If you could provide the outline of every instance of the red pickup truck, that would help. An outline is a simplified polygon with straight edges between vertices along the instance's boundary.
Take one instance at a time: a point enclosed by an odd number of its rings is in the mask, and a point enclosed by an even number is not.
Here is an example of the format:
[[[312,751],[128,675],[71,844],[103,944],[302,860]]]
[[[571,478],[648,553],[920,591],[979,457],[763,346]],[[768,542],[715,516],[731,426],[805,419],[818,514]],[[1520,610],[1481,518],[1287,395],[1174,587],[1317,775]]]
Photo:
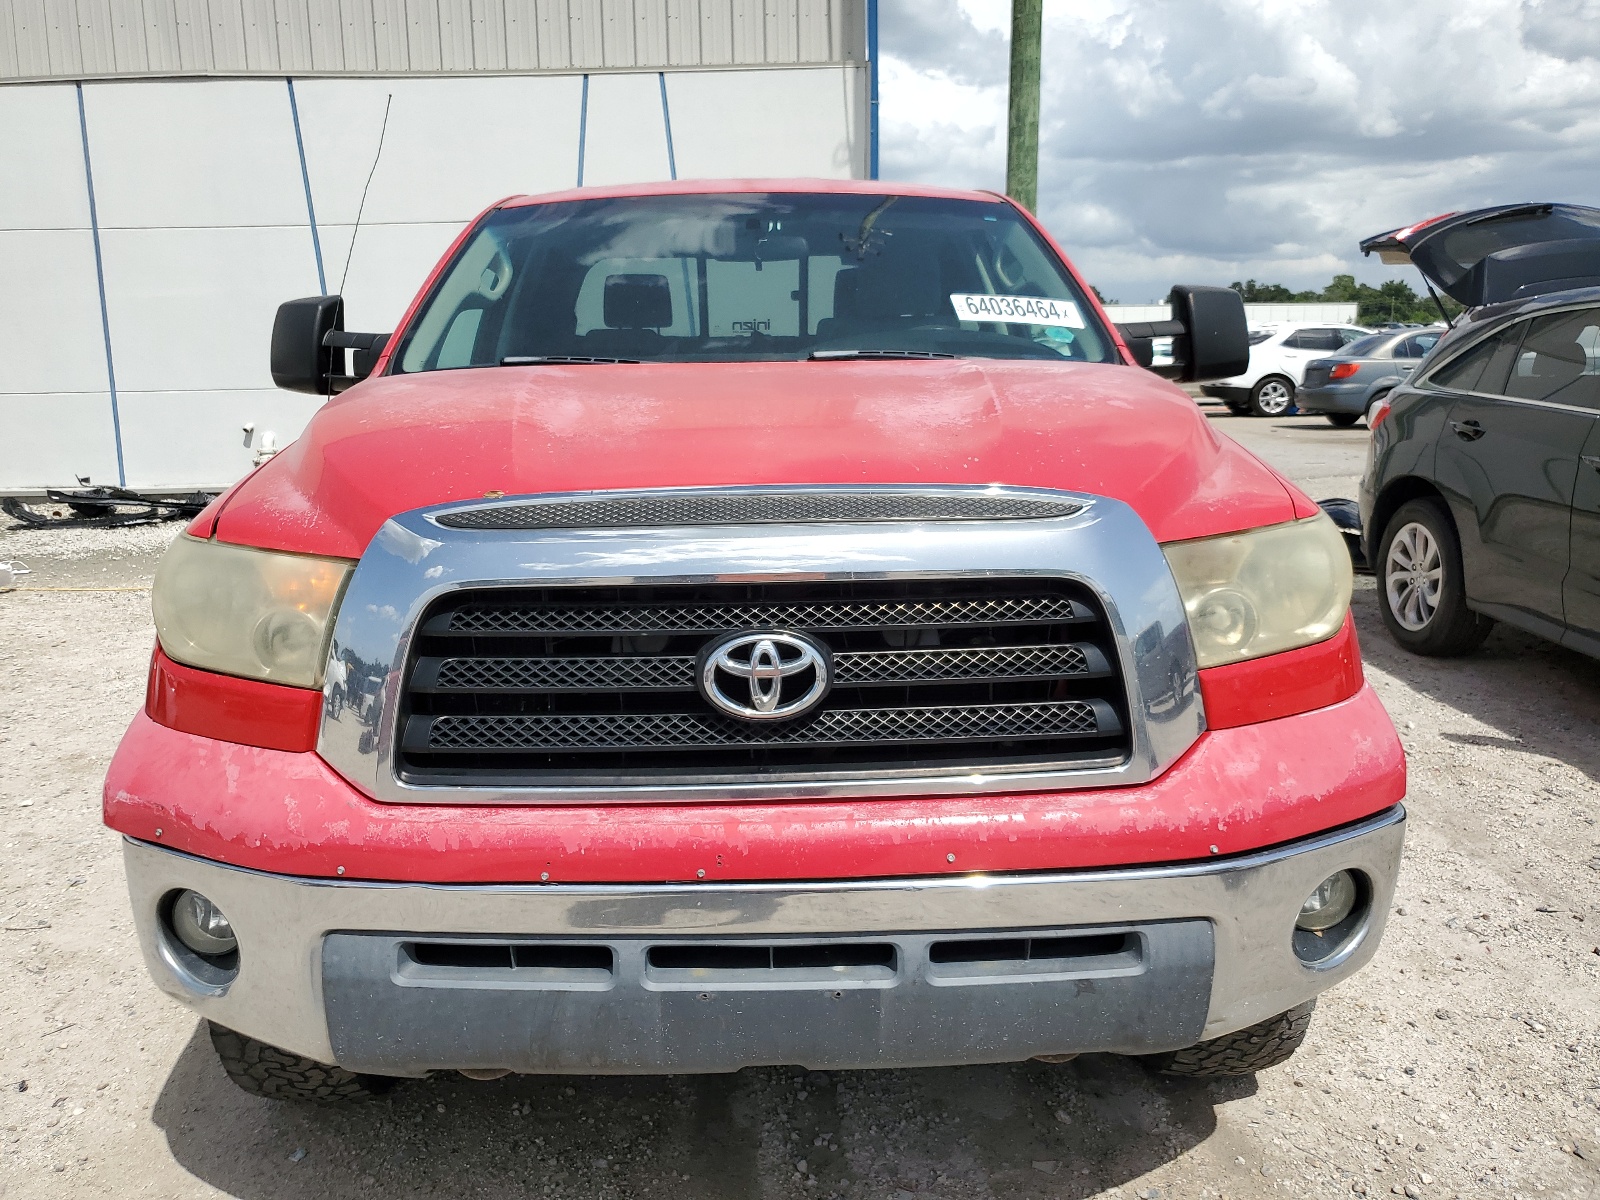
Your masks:
[[[876,182],[742,181],[591,189],[500,201],[464,230],[390,337],[346,332],[338,296],[285,303],[272,333],[277,383],[332,397],[297,441],[222,496],[176,540],[157,571],[149,691],[108,772],[104,820],[119,833],[142,949],[158,986],[203,1015],[230,1076],[257,1094],[316,1100],[356,1098],[407,1075],[730,1071],[758,1063],[857,1069],[1135,1054],[1174,1074],[1247,1073],[1284,1060],[1302,1040],[1316,995],[1370,959],[1386,922],[1403,841],[1404,762],[1396,734],[1363,676],[1349,609],[1352,570],[1338,531],[1298,489],[1221,435],[1172,382],[1235,375],[1249,356],[1241,304],[1230,290],[1175,287],[1172,321],[1116,328],[1038,222],[1002,196]]]

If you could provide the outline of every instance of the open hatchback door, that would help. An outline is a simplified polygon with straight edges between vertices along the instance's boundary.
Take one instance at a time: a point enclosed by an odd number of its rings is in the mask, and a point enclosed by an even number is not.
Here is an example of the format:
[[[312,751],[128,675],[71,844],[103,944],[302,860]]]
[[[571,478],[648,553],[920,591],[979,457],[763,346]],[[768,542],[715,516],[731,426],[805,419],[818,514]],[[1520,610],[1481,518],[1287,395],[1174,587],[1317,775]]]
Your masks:
[[[1579,287],[1600,286],[1600,209],[1557,203],[1529,203],[1448,214],[1364,239],[1359,245],[1364,254],[1378,253],[1386,264],[1414,264],[1431,284],[1469,308]]]

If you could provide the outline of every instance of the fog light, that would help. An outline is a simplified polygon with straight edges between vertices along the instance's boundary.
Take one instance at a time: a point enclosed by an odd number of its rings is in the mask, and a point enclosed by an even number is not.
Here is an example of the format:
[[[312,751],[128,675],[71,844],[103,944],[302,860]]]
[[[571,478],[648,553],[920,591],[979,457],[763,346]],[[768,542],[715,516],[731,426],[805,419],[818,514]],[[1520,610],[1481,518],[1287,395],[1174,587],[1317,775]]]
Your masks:
[[[1296,924],[1297,928],[1312,932],[1324,931],[1337,925],[1349,916],[1358,898],[1358,888],[1353,875],[1347,870],[1342,870],[1324,880],[1303,903]]]
[[[219,908],[198,892],[186,890],[176,898],[171,914],[172,930],[182,943],[197,954],[214,958],[237,950],[237,941],[231,924]]]

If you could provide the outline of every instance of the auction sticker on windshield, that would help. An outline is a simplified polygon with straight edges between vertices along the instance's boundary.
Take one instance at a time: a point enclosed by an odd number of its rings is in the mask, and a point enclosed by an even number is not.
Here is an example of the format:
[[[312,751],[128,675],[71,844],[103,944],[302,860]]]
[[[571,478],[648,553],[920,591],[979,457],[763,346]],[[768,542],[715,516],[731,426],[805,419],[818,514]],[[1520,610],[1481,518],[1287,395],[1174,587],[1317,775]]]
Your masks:
[[[1077,305],[1071,301],[1034,297],[979,294],[951,294],[950,299],[959,319],[972,321],[1048,325],[1063,325],[1080,328],[1086,327]]]

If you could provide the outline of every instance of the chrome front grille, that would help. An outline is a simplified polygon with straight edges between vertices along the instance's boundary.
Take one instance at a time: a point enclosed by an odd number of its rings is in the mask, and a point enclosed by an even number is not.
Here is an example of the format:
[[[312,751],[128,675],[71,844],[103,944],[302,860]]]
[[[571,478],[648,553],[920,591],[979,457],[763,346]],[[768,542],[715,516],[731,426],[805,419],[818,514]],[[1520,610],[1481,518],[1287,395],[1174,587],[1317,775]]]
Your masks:
[[[525,587],[448,593],[429,608],[417,626],[402,693],[395,762],[402,779],[412,784],[507,786],[640,786],[665,781],[723,783],[837,778],[908,769],[1087,767],[1121,763],[1129,753],[1127,706],[1113,635],[1093,593],[1070,580],[1004,578],[593,587]],[[697,690],[697,654],[725,635],[745,630],[802,632],[831,653],[832,688],[816,711],[785,721],[746,721],[718,713]]]

